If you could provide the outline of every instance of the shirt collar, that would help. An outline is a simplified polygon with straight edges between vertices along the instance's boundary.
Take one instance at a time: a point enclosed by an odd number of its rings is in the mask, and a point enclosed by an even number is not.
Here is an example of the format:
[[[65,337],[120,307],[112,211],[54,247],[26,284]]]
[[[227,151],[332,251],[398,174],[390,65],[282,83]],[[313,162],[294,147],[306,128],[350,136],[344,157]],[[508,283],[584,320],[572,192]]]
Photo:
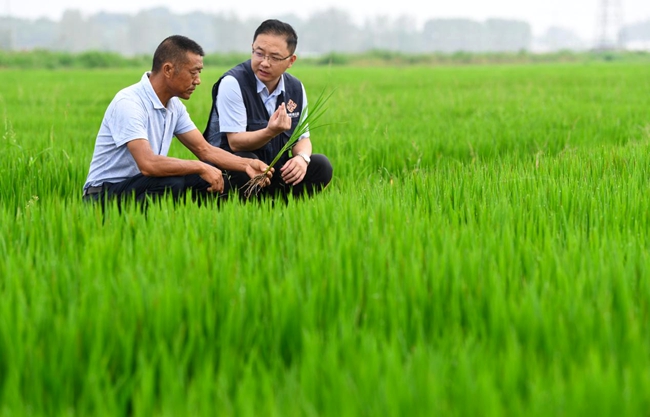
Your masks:
[[[146,95],[152,103],[154,109],[164,109],[164,106],[155,92],[149,78],[152,72],[148,71],[143,74],[140,83]]]
[[[266,89],[269,95],[269,96],[278,95],[282,92],[285,92],[284,74],[280,77],[280,80],[274,92],[268,92],[268,90],[265,84],[255,75],[255,77],[257,85],[257,93],[260,94]]]

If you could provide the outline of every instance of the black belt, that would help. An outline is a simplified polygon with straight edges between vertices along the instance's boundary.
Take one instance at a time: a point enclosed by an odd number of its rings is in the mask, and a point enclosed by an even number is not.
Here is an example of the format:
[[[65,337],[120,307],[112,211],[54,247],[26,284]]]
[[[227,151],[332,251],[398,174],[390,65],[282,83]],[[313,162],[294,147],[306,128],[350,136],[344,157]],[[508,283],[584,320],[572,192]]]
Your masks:
[[[83,195],[84,196],[98,194],[104,190],[104,186],[102,184],[101,186],[97,186],[95,187],[91,186],[85,189]]]

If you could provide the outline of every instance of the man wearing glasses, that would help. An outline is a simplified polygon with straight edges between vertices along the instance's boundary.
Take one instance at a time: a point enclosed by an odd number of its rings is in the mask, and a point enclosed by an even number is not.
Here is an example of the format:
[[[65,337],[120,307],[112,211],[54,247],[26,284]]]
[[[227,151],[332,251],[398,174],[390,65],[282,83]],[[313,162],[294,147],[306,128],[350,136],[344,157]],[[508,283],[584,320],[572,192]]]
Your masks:
[[[259,159],[267,164],[271,162],[288,140],[297,125],[303,110],[307,105],[307,98],[304,87],[297,78],[286,72],[296,60],[297,35],[289,24],[273,19],[262,22],[254,34],[251,59],[236,66],[228,71],[214,84],[212,92],[213,100],[211,112],[204,135],[210,143],[242,157]],[[309,131],[300,137],[289,153],[285,153],[278,162],[270,185],[262,189],[262,195],[288,194],[299,195],[306,193],[310,195],[325,188],[332,178],[332,166],[327,157],[321,154],[313,154]],[[231,172],[233,178],[242,174]]]

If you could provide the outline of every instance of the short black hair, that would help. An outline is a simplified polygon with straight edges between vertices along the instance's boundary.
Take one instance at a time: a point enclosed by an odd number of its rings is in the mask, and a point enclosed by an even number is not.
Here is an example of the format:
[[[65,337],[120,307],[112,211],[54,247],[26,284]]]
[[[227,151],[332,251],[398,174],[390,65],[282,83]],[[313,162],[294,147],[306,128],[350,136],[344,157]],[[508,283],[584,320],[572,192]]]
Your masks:
[[[182,35],[172,35],[163,40],[157,48],[153,57],[152,72],[160,71],[165,62],[170,62],[177,66],[183,65],[187,60],[187,51],[202,56],[204,56],[203,48],[196,42]]]
[[[295,52],[297,45],[298,38],[296,32],[290,24],[274,19],[268,19],[261,23],[255,32],[253,42],[254,42],[260,34],[267,34],[280,36],[284,36],[286,40],[288,49],[292,55]]]

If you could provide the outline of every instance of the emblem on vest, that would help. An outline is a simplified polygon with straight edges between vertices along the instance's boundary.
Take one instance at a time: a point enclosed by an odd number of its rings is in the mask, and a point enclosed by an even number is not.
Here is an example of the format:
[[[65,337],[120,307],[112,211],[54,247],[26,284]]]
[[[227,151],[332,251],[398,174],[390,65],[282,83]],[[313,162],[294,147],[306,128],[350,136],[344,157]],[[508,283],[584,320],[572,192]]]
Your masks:
[[[297,106],[297,104],[291,99],[290,99],[286,106],[287,109],[289,113],[290,113],[294,112]]]

